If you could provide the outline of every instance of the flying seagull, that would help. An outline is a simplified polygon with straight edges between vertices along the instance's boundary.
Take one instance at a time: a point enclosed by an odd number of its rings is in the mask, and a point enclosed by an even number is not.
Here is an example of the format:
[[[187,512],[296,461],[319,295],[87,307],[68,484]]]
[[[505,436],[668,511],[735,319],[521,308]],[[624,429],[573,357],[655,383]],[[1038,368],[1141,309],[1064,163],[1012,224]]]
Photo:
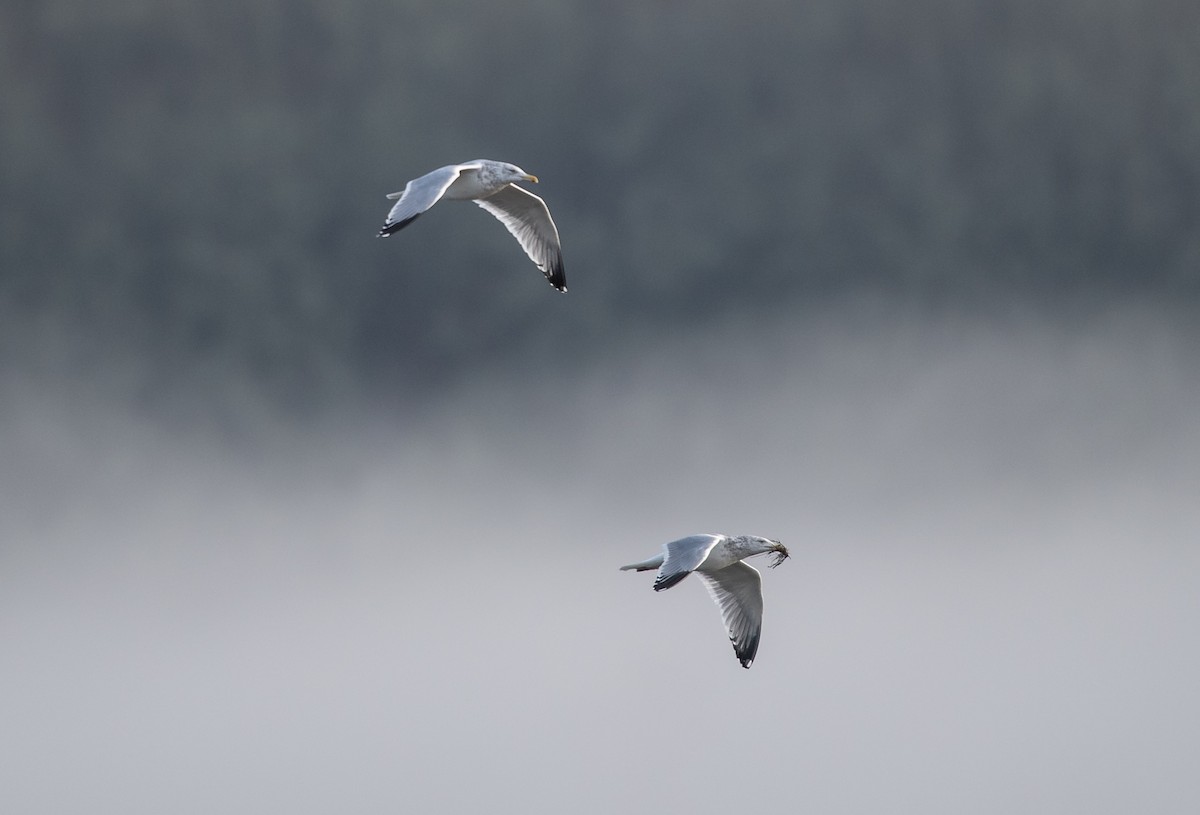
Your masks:
[[[755,658],[760,639],[763,605],[760,572],[742,560],[758,554],[773,553],[772,569],[789,557],[788,551],[780,542],[756,536],[733,536],[705,534],[690,536],[665,544],[662,554],[645,561],[624,566],[620,570],[658,570],[653,587],[656,592],[672,587],[694,572],[700,577],[719,608],[736,655],[743,667],[748,669]]]
[[[554,287],[561,292],[567,291],[558,231],[542,198],[514,184],[519,181],[539,182],[537,177],[510,163],[481,159],[460,164],[445,166],[408,182],[404,190],[387,195],[387,199],[397,199],[377,237],[387,237],[405,227],[440,200],[471,200],[500,220]]]

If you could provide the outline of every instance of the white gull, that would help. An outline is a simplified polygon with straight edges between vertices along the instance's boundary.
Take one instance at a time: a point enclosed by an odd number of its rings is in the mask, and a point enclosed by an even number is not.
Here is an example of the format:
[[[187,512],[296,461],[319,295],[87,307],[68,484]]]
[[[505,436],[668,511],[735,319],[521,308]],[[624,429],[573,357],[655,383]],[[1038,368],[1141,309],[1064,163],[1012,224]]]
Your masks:
[[[445,166],[408,182],[403,191],[388,194],[387,199],[397,199],[377,237],[387,237],[405,227],[440,200],[471,200],[500,220],[556,289],[562,292],[567,291],[558,231],[542,198],[514,184],[519,181],[539,182],[537,177],[510,163],[481,159],[460,164]]]
[[[774,568],[790,556],[787,549],[778,541],[755,536],[732,536],[705,534],[689,536],[663,545],[663,554],[641,562],[623,566],[621,570],[658,570],[653,587],[656,592],[672,587],[694,572],[700,577],[719,608],[736,655],[744,668],[749,668],[756,655],[761,633],[763,606],[760,572],[742,560],[758,554],[773,553],[775,558],[769,567]]]

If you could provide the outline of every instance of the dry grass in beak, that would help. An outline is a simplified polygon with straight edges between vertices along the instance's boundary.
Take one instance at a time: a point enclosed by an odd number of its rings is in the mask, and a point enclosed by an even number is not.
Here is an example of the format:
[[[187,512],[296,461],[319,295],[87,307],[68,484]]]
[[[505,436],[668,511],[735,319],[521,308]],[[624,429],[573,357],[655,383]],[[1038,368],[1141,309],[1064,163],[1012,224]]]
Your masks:
[[[768,568],[774,568],[790,557],[788,550],[780,543],[776,542],[778,547],[771,553],[773,559]]]

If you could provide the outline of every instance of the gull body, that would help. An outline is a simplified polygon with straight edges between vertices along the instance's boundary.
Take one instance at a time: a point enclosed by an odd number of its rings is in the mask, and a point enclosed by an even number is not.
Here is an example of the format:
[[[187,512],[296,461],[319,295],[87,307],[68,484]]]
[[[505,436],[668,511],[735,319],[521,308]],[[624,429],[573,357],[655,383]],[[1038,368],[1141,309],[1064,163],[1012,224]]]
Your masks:
[[[563,292],[567,291],[558,231],[542,198],[516,185],[520,181],[538,182],[537,177],[510,163],[481,159],[463,163],[445,166],[408,182],[402,191],[389,194],[387,199],[397,199],[377,237],[387,237],[405,227],[440,200],[472,200],[501,221],[555,288]]]
[[[743,562],[745,558],[768,553],[774,554],[773,568],[789,556],[787,549],[778,541],[756,536],[733,536],[706,534],[689,536],[663,545],[663,553],[642,562],[622,566],[621,570],[659,570],[653,586],[655,591],[661,591],[672,587],[694,572],[701,578],[720,611],[737,658],[744,668],[749,668],[756,655],[761,634],[763,603],[760,573],[753,567]]]

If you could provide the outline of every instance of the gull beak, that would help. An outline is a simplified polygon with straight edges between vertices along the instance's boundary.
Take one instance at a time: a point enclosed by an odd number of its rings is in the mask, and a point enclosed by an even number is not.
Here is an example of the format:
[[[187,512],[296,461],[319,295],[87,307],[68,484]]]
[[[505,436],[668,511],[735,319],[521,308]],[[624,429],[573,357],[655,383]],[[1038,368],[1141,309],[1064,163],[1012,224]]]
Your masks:
[[[790,556],[790,555],[786,547],[781,543],[777,541],[772,542],[776,545],[773,549],[773,562],[769,564],[769,568],[775,568]]]
[[[533,183],[539,183],[537,176],[530,174],[525,174],[524,179]]]

